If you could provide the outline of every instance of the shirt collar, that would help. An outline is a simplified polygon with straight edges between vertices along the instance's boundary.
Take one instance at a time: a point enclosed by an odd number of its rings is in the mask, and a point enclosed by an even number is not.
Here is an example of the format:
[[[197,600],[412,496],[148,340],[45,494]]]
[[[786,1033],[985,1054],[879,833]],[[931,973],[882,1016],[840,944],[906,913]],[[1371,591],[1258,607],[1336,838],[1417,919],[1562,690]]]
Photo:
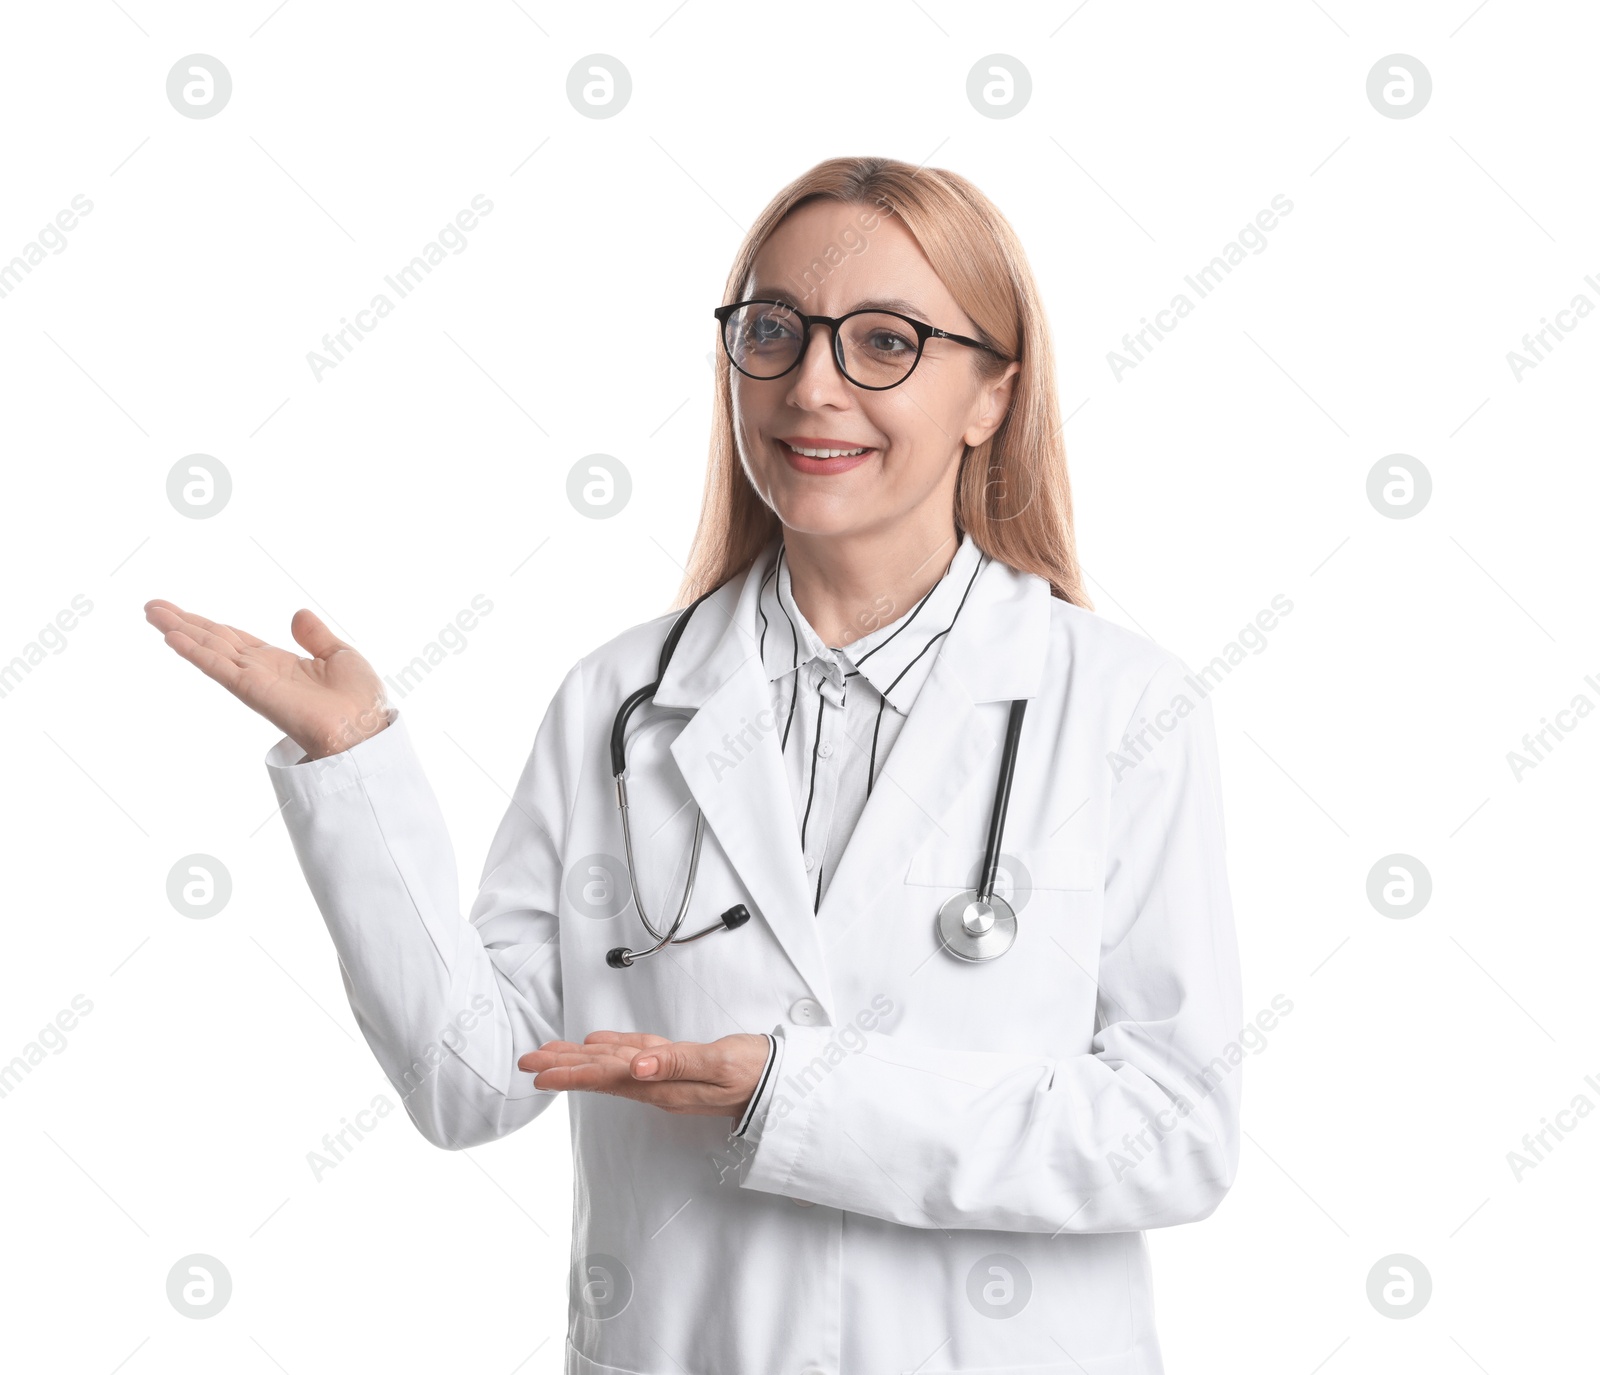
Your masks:
[[[988,560],[964,532],[943,576],[919,602],[892,621],[879,626],[844,647],[832,648],[823,642],[794,603],[786,553],[781,537],[770,547],[765,557],[755,630],[767,678],[775,682],[817,659],[836,692],[861,676],[903,716],[909,712],[978,571]]]

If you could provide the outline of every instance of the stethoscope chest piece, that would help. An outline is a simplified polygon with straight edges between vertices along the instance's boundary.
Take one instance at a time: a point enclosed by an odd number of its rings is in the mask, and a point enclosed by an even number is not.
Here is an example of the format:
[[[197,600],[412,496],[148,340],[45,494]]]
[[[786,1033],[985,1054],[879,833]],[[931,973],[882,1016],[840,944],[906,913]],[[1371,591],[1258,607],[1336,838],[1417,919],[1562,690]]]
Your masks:
[[[952,955],[969,962],[980,962],[997,957],[1010,949],[1016,937],[1017,918],[1009,903],[995,893],[985,901],[972,889],[953,895],[942,905],[936,919],[936,933],[941,945]]]

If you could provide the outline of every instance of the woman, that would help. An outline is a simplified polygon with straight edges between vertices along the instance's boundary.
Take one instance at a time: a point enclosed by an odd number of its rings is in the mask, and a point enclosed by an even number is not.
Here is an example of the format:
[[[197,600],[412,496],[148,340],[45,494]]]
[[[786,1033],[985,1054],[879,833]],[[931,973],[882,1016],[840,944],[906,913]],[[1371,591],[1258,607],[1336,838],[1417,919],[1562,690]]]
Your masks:
[[[452,1150],[503,1137],[567,1092],[576,1166],[568,1372],[1086,1372],[1127,1375],[1161,1370],[1143,1229],[1207,1217],[1231,1184],[1237,1161],[1239,987],[1211,710],[1173,655],[1093,615],[1080,587],[1047,324],[1021,248],[992,203],[960,176],[881,158],[824,161],[782,191],[748,232],[717,313],[723,357],[703,511],[678,611],[627,630],[572,666],[550,705],[463,922],[447,830],[405,730],[367,663],[305,609],[290,624],[308,659],[157,600],[146,611],[170,645],[285,732],[266,760],[304,872],[334,939],[358,1024],[422,1134]],[[613,713],[658,676],[654,697],[626,714],[627,837],[613,780]],[[639,920],[666,934],[689,876],[694,895],[677,944],[661,945]]]

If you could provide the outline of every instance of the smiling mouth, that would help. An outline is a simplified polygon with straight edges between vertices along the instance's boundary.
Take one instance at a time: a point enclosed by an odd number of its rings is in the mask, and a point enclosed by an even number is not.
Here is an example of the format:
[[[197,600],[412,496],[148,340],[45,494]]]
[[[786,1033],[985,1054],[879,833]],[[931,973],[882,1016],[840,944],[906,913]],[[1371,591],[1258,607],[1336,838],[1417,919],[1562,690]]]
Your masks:
[[[827,459],[858,456],[871,451],[869,447],[863,446],[846,448],[840,447],[823,447],[797,446],[781,440],[777,441],[793,454],[812,459]]]

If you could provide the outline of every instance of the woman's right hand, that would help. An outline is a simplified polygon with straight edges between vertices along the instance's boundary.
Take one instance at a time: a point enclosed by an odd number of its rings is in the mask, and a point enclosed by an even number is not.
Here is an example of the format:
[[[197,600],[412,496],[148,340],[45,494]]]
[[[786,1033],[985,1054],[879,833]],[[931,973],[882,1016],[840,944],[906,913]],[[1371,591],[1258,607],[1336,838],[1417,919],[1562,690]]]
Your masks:
[[[273,646],[248,633],[157,599],[145,603],[145,618],[160,631],[171,648],[279,728],[314,759],[338,753],[377,733],[387,725],[387,709],[381,680],[361,654],[337,638],[315,614],[302,607],[290,621],[291,634],[313,657],[307,658]]]

